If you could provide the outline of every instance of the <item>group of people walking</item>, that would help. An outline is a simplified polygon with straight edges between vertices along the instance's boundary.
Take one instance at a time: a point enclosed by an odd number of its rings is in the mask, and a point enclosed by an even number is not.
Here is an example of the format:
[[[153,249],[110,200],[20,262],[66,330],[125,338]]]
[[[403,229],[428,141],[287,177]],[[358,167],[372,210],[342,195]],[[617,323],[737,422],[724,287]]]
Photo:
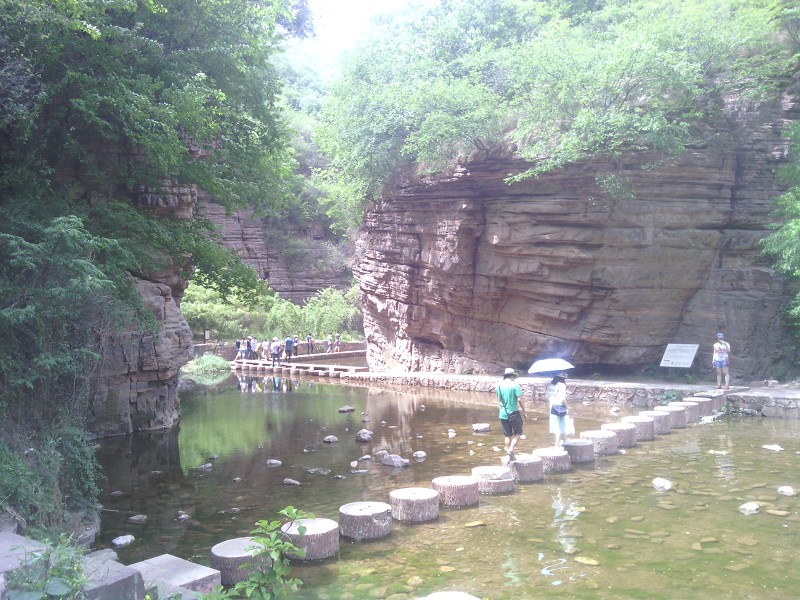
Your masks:
[[[499,415],[504,437],[504,449],[511,460],[515,460],[514,450],[523,432],[523,421],[527,419],[520,385],[516,382],[517,372],[512,368],[506,368],[502,380],[496,387],[496,394],[499,405]],[[555,447],[562,446],[567,440],[568,434],[573,434],[574,430],[567,406],[566,372],[560,372],[552,378],[545,391],[545,399],[548,403],[549,420],[548,431],[555,436]],[[730,358],[731,348],[723,333],[717,333],[717,339],[712,348],[712,368],[716,370],[717,389],[728,390],[730,381]]]
[[[235,344],[237,351],[236,359],[255,360],[267,360],[272,359],[272,366],[281,366],[281,361],[285,359],[288,364],[292,363],[290,358],[299,356],[300,341],[298,335],[287,336],[282,341],[277,337],[260,341],[255,337],[249,336],[235,340]],[[324,349],[325,353],[339,352],[341,348],[341,335],[338,331],[334,334],[330,332],[324,340]],[[306,348],[307,354],[314,354],[315,339],[309,331],[306,337]]]

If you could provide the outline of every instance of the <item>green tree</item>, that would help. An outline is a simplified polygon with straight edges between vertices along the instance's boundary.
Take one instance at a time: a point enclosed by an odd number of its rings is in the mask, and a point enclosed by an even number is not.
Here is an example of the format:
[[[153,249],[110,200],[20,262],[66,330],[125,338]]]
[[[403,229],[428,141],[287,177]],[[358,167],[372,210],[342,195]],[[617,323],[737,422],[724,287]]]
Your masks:
[[[390,21],[350,58],[323,111],[317,137],[331,164],[319,177],[331,198],[331,216],[359,220],[364,204],[376,198],[382,186],[418,170],[435,170],[477,154],[507,150],[530,162],[530,168],[517,177],[531,177],[573,161],[643,149],[658,150],[667,155],[682,152],[689,142],[703,139],[701,120],[722,115],[727,98],[738,96],[742,102],[754,101],[776,90],[782,77],[791,72],[792,58],[790,22],[798,13],[789,3],[766,0],[640,0],[534,3],[507,0],[452,0],[403,20]]]
[[[8,478],[0,478],[0,507],[19,510],[31,525],[58,525],[60,509],[89,502],[96,491],[96,470],[87,440],[72,433],[82,430],[102,340],[117,329],[155,325],[152,316],[141,310],[130,275],[142,277],[162,269],[175,269],[226,296],[239,294],[247,303],[260,302],[267,291],[251,269],[218,245],[212,225],[200,219],[184,221],[159,215],[174,204],[165,185],[197,186],[225,206],[257,205],[266,213],[282,214],[293,205],[296,166],[281,113],[281,80],[273,63],[285,36],[308,29],[306,0],[93,0],[0,0],[0,211],[0,344],[0,442],[12,454],[15,472],[38,473],[11,490]]]
[[[788,128],[790,143],[789,161],[782,167],[779,174],[788,186],[787,192],[775,199],[775,209],[773,216],[775,220],[774,231],[763,240],[764,251],[772,258],[775,269],[780,273],[786,276],[796,291],[787,315],[796,336],[800,337],[800,275],[800,124],[795,123]]]

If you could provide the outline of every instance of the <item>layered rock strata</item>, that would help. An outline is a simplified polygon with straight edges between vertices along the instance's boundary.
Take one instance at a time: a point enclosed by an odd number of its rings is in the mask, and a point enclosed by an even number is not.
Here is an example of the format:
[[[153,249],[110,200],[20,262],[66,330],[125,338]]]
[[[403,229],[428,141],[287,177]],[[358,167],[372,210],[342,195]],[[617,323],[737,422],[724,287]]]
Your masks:
[[[507,185],[506,178],[531,166],[509,156],[487,156],[470,160],[451,172],[399,184],[367,212],[356,250],[359,260],[354,273],[362,291],[369,362],[372,368],[454,372],[497,372],[506,365],[525,370],[536,357],[563,356],[585,369],[658,365],[668,343],[700,344],[696,366],[710,370],[710,353],[717,331],[724,331],[733,349],[733,375],[762,376],[788,355],[781,313],[787,299],[784,282],[775,276],[762,255],[759,242],[769,231],[771,198],[782,191],[774,172],[786,153],[785,124],[799,115],[796,97],[786,94],[778,102],[760,108],[758,114],[735,115],[714,125],[682,157],[670,158],[644,153],[572,164],[538,178]]]
[[[99,437],[127,434],[132,432],[165,429],[177,424],[180,416],[180,405],[177,393],[179,369],[193,357],[192,333],[179,308],[180,300],[188,282],[179,276],[179,270],[177,266],[157,272],[131,278],[145,308],[155,318],[152,329],[146,324],[134,322],[123,331],[112,330],[102,341],[100,367],[93,379],[92,397],[87,422],[87,429]],[[195,188],[174,183],[166,184],[158,194],[142,189],[136,201],[142,207],[162,215],[170,214],[180,218],[190,218],[197,199]]]
[[[347,289],[352,283],[352,273],[349,266],[326,240],[323,227],[317,227],[304,234],[292,231],[276,232],[271,231],[267,220],[251,208],[227,213],[224,207],[216,203],[206,194],[199,192],[198,212],[217,225],[224,245],[239,255],[243,261],[254,269],[261,279],[268,280],[270,285],[282,298],[301,304],[321,290],[326,288]]]

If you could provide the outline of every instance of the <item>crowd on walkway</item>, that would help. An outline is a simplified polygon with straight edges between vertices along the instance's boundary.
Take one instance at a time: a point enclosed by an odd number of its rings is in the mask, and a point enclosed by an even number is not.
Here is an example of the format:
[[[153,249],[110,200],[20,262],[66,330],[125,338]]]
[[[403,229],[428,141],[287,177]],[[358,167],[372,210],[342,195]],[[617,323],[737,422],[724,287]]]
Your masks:
[[[248,336],[240,338],[235,341],[237,352],[236,359],[255,360],[272,360],[272,366],[281,366],[284,360],[290,365],[292,357],[297,357],[300,352],[301,343],[298,335],[288,335],[282,340],[275,336],[271,340],[267,337],[259,342],[258,336]],[[341,348],[341,335],[338,331],[334,334],[330,332],[322,341],[318,349],[319,353],[328,353],[339,352]],[[315,338],[310,331],[305,338],[306,354],[316,354]]]

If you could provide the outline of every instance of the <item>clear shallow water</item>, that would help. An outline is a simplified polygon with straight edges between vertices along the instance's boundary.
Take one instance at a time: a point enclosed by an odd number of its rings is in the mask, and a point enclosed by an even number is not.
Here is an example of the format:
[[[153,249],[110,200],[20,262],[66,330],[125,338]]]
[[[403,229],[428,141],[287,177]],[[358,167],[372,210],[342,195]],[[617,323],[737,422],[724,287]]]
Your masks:
[[[691,427],[567,473],[548,477],[541,483],[518,485],[513,495],[482,496],[478,508],[443,510],[437,522],[413,525],[394,523],[392,535],[382,540],[353,544],[342,539],[339,557],[316,564],[294,566],[293,574],[305,582],[296,598],[413,598],[439,590],[456,589],[484,598],[795,598],[800,596],[800,497],[783,497],[775,490],[785,484],[800,490],[800,422],[745,418]],[[469,474],[473,466],[499,464],[502,439],[491,394],[448,393],[431,390],[400,392],[307,382],[290,382],[259,378],[245,387],[182,398],[183,417],[179,431],[106,440],[99,455],[106,474],[103,521],[98,546],[108,546],[115,536],[133,532],[138,541],[117,553],[126,564],[167,552],[208,565],[210,547],[223,540],[248,534],[257,519],[276,518],[277,511],[289,504],[322,517],[337,519],[340,505],[359,500],[387,501],[390,490],[411,486],[428,487],[436,475]],[[367,474],[350,474],[350,461],[383,448],[410,458],[414,450],[425,450],[428,459],[399,470],[363,461]],[[526,422],[522,452],[551,443],[543,407],[538,407],[540,420]],[[578,431],[599,428],[597,417],[582,417],[576,406]],[[375,432],[373,444],[358,444],[353,435],[363,426]],[[655,476],[672,480],[674,489],[659,494],[650,483]],[[759,514],[744,517],[737,508],[750,500],[762,504]],[[471,434],[471,423],[490,422],[490,434]],[[132,514],[148,514],[148,523],[134,526],[125,521]],[[194,469],[218,454],[209,472]],[[347,416],[336,411],[345,403],[357,409]],[[282,485],[286,476],[303,482],[300,487]],[[280,468],[265,466],[270,457],[284,461]],[[307,472],[314,467],[331,469],[327,476]],[[784,452],[764,450],[763,444],[780,444]],[[323,437],[337,435],[339,444],[323,444]],[[176,520],[179,510],[192,515],[186,522]],[[456,438],[447,438],[447,428],[456,429]]]

